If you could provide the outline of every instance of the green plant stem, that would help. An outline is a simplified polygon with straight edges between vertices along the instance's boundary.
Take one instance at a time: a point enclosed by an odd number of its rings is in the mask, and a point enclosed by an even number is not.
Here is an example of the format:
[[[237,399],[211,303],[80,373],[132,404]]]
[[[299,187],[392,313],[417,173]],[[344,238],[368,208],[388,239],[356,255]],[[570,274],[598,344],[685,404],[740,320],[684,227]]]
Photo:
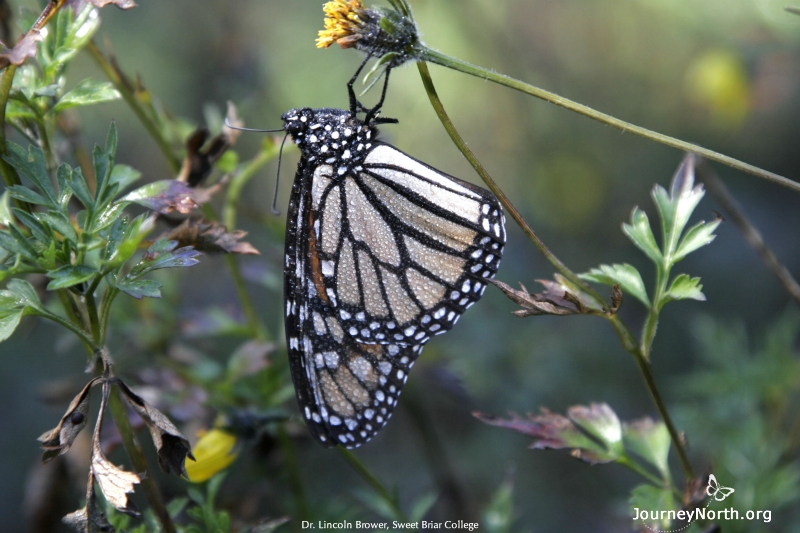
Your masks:
[[[419,60],[427,61],[490,81],[497,83],[541,99],[613,127],[680,150],[693,153],[796,191],[800,193],[800,183],[788,179],[784,177],[711,150],[632,124],[555,94],[507,76],[424,47],[419,54]]]
[[[181,168],[181,161],[175,154],[169,142],[164,136],[159,126],[154,119],[150,116],[145,108],[137,98],[129,84],[102,53],[92,40],[86,47],[87,51],[98,64],[110,81],[121,94],[132,110],[156,143],[165,157],[172,173],[177,173]]]
[[[244,187],[255,174],[259,170],[277,155],[279,149],[277,143],[273,142],[261,149],[256,156],[231,178],[227,188],[227,192],[223,209],[223,223],[230,232],[236,228],[237,208],[241,193]]]
[[[0,78],[0,156],[4,156],[7,155],[5,127],[6,123],[6,107],[17,66],[12,64],[5,69]],[[15,169],[1,157],[0,158],[0,170],[5,186],[8,187],[21,184],[20,179]],[[31,206],[26,202],[15,199],[12,199],[16,207],[23,210],[28,213],[32,212]]]
[[[609,307],[603,298],[567,267],[549,250],[510,202],[466,144],[450,120],[438,96],[425,63],[420,60],[417,64],[427,93],[437,115],[453,141],[511,216],[542,254],[563,276],[576,285],[602,307]],[[657,388],[647,359],[629,329],[615,313],[607,317],[617,333],[624,348],[633,355],[641,371],[648,389],[664,422],[668,429],[675,449],[687,478],[694,478],[693,471],[680,438]]]
[[[256,339],[260,341],[266,341],[268,337],[266,330],[259,317],[252,302],[238,264],[237,257],[232,254],[225,254],[225,261],[229,268],[237,295],[248,325],[248,327]]]
[[[402,521],[407,521],[406,517],[399,505],[396,498],[390,494],[377,478],[373,476],[365,466],[361,462],[350,450],[340,447],[336,447],[336,449],[348,463],[362,478],[369,485],[387,502],[398,519]]]
[[[301,521],[306,520],[311,516],[302,481],[294,445],[287,433],[284,424],[280,424],[278,430],[278,440],[284,456],[284,463],[287,469],[289,477],[289,484],[295,500],[296,506],[296,515],[292,523],[294,531],[301,531]]]
[[[96,303],[93,292],[87,292],[84,297],[88,314],[92,337],[97,344],[103,344],[104,341],[101,337],[100,319]]]
[[[112,416],[120,434],[123,446],[131,460],[133,471],[140,473],[145,473],[141,482],[147,500],[162,526],[162,531],[169,533],[175,533],[176,529],[170,517],[162,496],[153,477],[146,474],[149,470],[146,459],[127,416],[125,405],[119,397],[119,391],[114,387],[111,392],[109,400]]]
[[[645,479],[654,486],[661,488],[669,488],[677,500],[681,501],[683,497],[679,490],[668,480],[661,479],[654,475],[628,456],[624,456],[614,462],[624,466]]]
[[[77,313],[73,305],[73,301],[67,291],[62,289],[55,291],[65,313],[70,321],[66,324],[59,322],[58,323],[74,332],[78,337],[87,353],[87,357],[91,360],[94,356],[98,348],[94,342],[83,330],[83,321]]]

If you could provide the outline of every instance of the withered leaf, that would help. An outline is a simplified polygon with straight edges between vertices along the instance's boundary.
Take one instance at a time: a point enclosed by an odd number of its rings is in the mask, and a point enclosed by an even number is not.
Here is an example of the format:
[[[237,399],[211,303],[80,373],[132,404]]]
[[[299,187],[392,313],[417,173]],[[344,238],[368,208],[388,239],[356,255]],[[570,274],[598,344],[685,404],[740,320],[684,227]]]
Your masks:
[[[551,290],[546,281],[539,280],[548,290],[539,294],[530,294],[521,282],[520,285],[522,290],[516,290],[504,283],[496,280],[488,280],[504,292],[508,298],[523,307],[513,312],[516,316],[523,317],[538,315],[567,315],[583,313],[585,310],[579,301],[570,293],[561,289],[560,293]]]
[[[228,138],[231,145],[235,144],[242,131],[235,128],[240,128],[244,127],[244,121],[239,118],[235,105],[230,101],[228,101],[226,113],[225,124],[222,131]]]
[[[173,473],[188,478],[184,465],[186,457],[194,459],[191,453],[191,447],[189,443],[167,417],[134,392],[121,380],[115,380],[116,383],[130,405],[143,420],[148,428],[157,450],[159,464],[162,470],[167,473]]]
[[[31,29],[21,37],[15,46],[0,53],[0,69],[5,68],[11,64],[20,65],[29,57],[35,57],[38,49],[37,43],[43,40],[44,37],[38,29]]]
[[[186,145],[187,153],[177,180],[187,183],[191,187],[195,187],[204,181],[213,169],[214,162],[220,158],[231,145],[228,135],[224,131],[214,137],[205,145],[210,135],[209,130],[203,127],[198,127],[187,140]]]
[[[133,516],[140,516],[140,512],[128,498],[128,494],[134,493],[134,485],[141,482],[141,478],[138,474],[120,469],[108,460],[103,453],[100,446],[99,439],[95,439],[92,448],[92,461],[91,470],[107,501],[120,511]]]
[[[90,474],[87,486],[87,501],[86,506],[63,517],[62,522],[76,531],[82,533],[114,533],[115,529],[108,521],[104,513],[97,507],[94,489],[94,477]]]
[[[74,440],[86,424],[89,405],[90,389],[102,378],[96,377],[88,382],[79,394],[73,398],[65,414],[58,425],[51,430],[41,435],[38,439],[41,443],[41,447],[45,450],[42,457],[42,462],[46,463],[56,457],[67,452],[71,446]]]
[[[616,314],[620,307],[623,301],[623,294],[619,284],[612,285],[611,308],[607,310],[607,315],[612,315]]]
[[[185,183],[175,180],[162,180],[150,183],[133,191],[125,196],[122,200],[136,203],[161,214],[168,214],[176,210],[180,213],[187,214],[199,205],[193,198],[193,191]]]
[[[225,253],[255,255],[261,254],[250,243],[240,241],[247,233],[239,229],[228,233],[226,227],[215,221],[210,221],[203,219],[188,219],[164,236],[169,240],[178,242],[181,247],[190,246],[199,251],[210,253]]]

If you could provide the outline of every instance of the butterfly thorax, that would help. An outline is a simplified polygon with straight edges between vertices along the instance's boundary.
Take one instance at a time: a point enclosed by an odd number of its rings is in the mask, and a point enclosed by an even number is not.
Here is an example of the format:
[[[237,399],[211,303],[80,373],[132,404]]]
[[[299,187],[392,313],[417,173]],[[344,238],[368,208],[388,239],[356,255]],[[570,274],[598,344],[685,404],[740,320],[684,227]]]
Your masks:
[[[303,157],[308,162],[331,165],[333,179],[341,178],[353,172],[359,172],[364,159],[368,152],[377,133],[376,128],[369,126],[346,110],[329,108],[317,109],[304,108],[290,110],[282,115],[285,130],[289,133],[300,149]]]

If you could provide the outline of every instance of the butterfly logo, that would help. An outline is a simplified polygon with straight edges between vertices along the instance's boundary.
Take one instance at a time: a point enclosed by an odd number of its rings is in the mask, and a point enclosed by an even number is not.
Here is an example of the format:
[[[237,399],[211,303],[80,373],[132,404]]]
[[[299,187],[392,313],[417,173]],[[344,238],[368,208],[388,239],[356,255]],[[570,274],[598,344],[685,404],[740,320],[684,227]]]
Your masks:
[[[706,493],[709,497],[713,497],[716,501],[723,501],[730,495],[734,492],[734,489],[729,487],[725,487],[719,484],[713,474],[709,475],[708,485],[706,488]]]

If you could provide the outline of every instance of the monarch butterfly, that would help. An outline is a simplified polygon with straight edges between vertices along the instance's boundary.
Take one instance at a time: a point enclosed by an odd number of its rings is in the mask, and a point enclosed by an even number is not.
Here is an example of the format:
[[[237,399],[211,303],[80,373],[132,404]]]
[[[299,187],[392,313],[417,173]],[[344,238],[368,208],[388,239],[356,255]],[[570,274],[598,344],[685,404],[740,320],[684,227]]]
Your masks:
[[[501,206],[491,192],[440,172],[377,139],[377,124],[398,121],[378,117],[388,82],[388,69],[380,103],[368,110],[356,100],[352,86],[359,72],[349,81],[350,110],[297,108],[283,114],[284,129],[302,151],[288,207],[285,252],[285,325],[291,372],[300,408],[311,432],[322,445],[355,448],[370,440],[388,421],[415,360],[430,337],[450,330],[463,312],[482,296],[501,259],[506,236]],[[366,114],[363,120],[357,117],[358,110]]]

